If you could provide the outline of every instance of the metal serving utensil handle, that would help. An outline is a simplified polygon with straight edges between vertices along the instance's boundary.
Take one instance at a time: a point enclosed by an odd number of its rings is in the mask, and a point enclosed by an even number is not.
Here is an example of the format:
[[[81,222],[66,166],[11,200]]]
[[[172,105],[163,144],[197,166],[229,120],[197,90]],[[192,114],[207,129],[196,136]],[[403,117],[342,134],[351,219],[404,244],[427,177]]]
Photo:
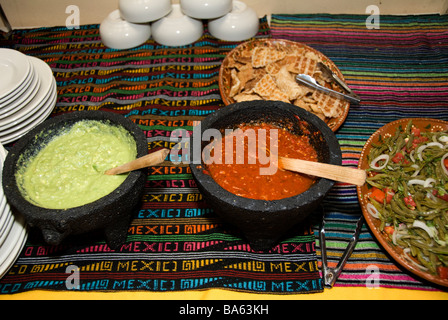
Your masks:
[[[296,77],[296,81],[297,81],[310,87],[320,91],[336,97],[345,99],[353,103],[358,104],[360,103],[360,98],[354,93],[350,94],[346,94],[335,91],[322,86],[318,84],[314,78],[308,75],[304,74],[298,74]]]
[[[334,268],[329,268],[327,261],[327,253],[325,239],[325,221],[323,218],[319,233],[319,239],[321,248],[322,268],[322,274],[325,287],[333,287],[348,259],[351,255],[354,249],[359,238],[359,237],[364,221],[363,215],[358,220],[356,226],[355,233],[351,238],[348,245],[336,267]]]
[[[353,93],[351,89],[347,86],[347,84],[338,77],[338,75],[333,72],[328,66],[321,62],[318,62],[318,67],[325,73],[338,83],[346,92],[350,94]]]

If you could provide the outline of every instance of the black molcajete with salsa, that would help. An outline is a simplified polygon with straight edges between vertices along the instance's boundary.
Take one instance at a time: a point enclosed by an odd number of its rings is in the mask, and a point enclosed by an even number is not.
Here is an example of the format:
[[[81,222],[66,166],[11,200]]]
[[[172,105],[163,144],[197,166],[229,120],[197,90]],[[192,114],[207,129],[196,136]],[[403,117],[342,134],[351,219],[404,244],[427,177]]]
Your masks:
[[[293,227],[315,212],[320,212],[319,207],[322,201],[334,184],[334,181],[322,178],[317,180],[309,189],[297,195],[277,200],[258,200],[238,196],[226,190],[216,183],[207,170],[207,166],[202,161],[202,151],[211,141],[202,141],[204,132],[209,129],[217,129],[222,131],[236,128],[241,124],[258,122],[271,123],[278,127],[286,129],[299,136],[306,135],[316,152],[318,161],[337,165],[341,165],[342,161],[340,146],[334,134],[328,126],[316,116],[298,107],[278,101],[249,101],[232,104],[215,112],[201,122],[200,135],[198,138],[199,130],[194,131],[190,150],[193,160],[190,164],[193,176],[206,201],[222,219],[240,229],[254,250],[269,250]],[[195,154],[198,149],[201,150],[201,154]],[[265,185],[266,190],[273,186]],[[197,143],[202,143],[199,149]]]
[[[285,128],[281,128],[273,124],[262,122],[255,123],[243,124],[220,139],[217,151],[213,148],[211,154],[214,160],[206,163],[207,171],[219,185],[233,194],[246,198],[262,200],[277,200],[297,195],[307,190],[317,179],[316,177],[286,170],[279,170],[278,157],[294,158],[311,161],[318,161],[316,152],[310,143],[308,135],[296,135]]]

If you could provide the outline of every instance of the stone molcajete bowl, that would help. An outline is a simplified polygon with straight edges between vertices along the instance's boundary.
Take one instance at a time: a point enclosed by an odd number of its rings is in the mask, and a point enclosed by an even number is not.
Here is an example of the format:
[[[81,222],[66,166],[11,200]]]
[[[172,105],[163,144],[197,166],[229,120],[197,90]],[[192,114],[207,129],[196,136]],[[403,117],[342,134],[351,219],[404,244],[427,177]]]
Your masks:
[[[254,121],[260,121],[276,124],[282,127],[292,128],[292,132],[300,135],[309,132],[311,143],[318,153],[318,161],[337,165],[341,165],[342,161],[340,146],[332,130],[321,120],[316,116],[298,107],[278,101],[248,101],[229,105],[210,115],[201,122],[200,135],[198,130],[194,131],[190,148],[190,153],[193,159],[190,163],[193,176],[206,201],[223,220],[237,227],[244,235],[254,250],[269,250],[291,229],[313,213],[321,213],[320,204],[334,184],[334,181],[322,178],[318,179],[309,189],[299,195],[279,200],[267,201],[244,198],[230,193],[217,184],[207,172],[206,167],[202,161],[202,149],[211,141],[202,141],[204,131],[211,128],[221,130],[234,128],[239,124]],[[270,185],[266,185],[267,190]]]
[[[145,135],[138,126],[121,115],[102,111],[80,111],[66,114],[47,120],[32,130],[22,138],[11,148],[4,163],[3,176],[3,188],[8,201],[14,207],[23,215],[30,226],[41,229],[44,239],[48,244],[56,245],[69,235],[80,234],[95,230],[103,230],[108,244],[111,248],[115,249],[125,242],[130,221],[134,209],[141,199],[146,178],[146,172],[144,169],[131,172],[121,185],[109,194],[93,202],[81,206],[65,209],[48,209],[37,206],[27,201],[20,192],[16,182],[15,173],[31,156],[35,155],[55,136],[78,121],[87,120],[98,120],[111,125],[120,126],[129,131],[135,139],[137,148],[137,158],[147,154],[147,143]]]

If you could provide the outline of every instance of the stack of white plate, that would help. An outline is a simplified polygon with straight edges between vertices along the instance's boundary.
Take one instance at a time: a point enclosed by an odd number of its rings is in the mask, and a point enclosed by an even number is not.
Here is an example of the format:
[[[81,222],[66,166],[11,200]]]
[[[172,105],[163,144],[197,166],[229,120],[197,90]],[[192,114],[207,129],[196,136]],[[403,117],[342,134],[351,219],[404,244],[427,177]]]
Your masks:
[[[25,55],[16,50],[8,49],[0,49],[0,143],[5,144],[15,141],[20,138],[37,125],[46,119],[54,108],[57,96],[57,89],[56,82],[51,69],[45,62],[37,58]]]
[[[12,212],[4,194],[1,179],[4,160],[5,160],[7,153],[3,146],[0,143],[0,278],[3,277],[14,263],[20,254],[22,249],[25,244],[28,234],[26,224],[24,218]]]

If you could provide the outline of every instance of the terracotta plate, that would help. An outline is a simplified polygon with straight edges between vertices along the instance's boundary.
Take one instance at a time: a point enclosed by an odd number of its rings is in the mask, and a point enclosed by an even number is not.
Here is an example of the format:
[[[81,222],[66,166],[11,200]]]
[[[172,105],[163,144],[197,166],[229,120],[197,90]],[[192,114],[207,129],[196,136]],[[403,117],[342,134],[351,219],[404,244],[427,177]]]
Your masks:
[[[304,44],[287,40],[265,39],[259,39],[246,42],[241,44],[228,53],[221,66],[219,74],[219,87],[221,95],[225,105],[228,105],[237,102],[231,97],[229,95],[232,85],[232,79],[231,72],[235,67],[235,61],[233,57],[246,54],[258,47],[264,47],[281,48],[282,52],[283,50],[290,52],[295,48],[302,49],[302,54],[296,58],[298,62],[304,56],[308,54],[313,56],[317,56],[317,60],[327,65],[331,70],[337,74],[340,79],[345,80],[341,72],[332,61],[320,52]],[[350,102],[341,99],[340,105],[342,110],[339,116],[331,118],[327,117],[324,120],[333,131],[335,131],[342,125],[346,118],[349,110]],[[332,84],[333,88],[338,88],[336,84]],[[304,70],[298,73],[304,73]],[[336,89],[342,91],[342,89]]]
[[[389,236],[379,230],[380,220],[373,217],[368,213],[366,207],[368,203],[366,199],[366,195],[368,191],[368,187],[365,183],[362,187],[357,187],[357,193],[364,217],[367,223],[375,236],[384,248],[392,257],[396,261],[405,268],[424,279],[439,285],[448,286],[448,280],[439,277],[422,270],[407,260],[404,256],[402,248],[393,244]],[[363,169],[370,168],[366,158],[372,148],[372,143],[378,143],[380,135],[382,136],[393,135],[398,127],[401,126],[405,128],[410,119],[411,118],[404,118],[387,124],[376,131],[368,140],[363,148],[359,162],[358,168]],[[425,118],[412,118],[413,125],[418,128],[420,128],[422,132],[448,130],[448,122],[440,120]]]

